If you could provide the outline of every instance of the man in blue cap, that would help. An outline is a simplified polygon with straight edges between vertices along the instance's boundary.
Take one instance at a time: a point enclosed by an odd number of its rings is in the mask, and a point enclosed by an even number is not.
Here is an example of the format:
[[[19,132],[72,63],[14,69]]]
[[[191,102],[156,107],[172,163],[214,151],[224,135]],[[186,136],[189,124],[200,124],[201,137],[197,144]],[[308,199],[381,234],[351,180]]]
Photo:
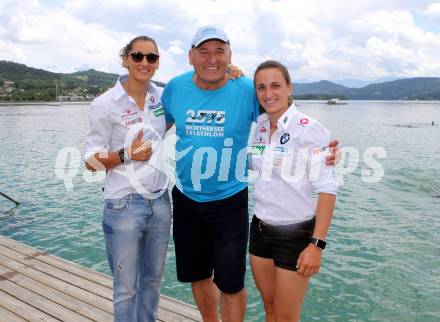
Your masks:
[[[227,76],[228,66],[231,62],[230,42],[225,32],[220,28],[213,26],[206,26],[199,29],[193,39],[189,53],[189,61],[195,70],[176,77],[168,82],[162,96],[168,126],[176,124],[176,133],[179,138],[176,144],[176,163],[177,183],[172,192],[173,200],[173,234],[175,245],[177,276],[180,282],[191,282],[193,294],[204,321],[220,321],[217,313],[220,289],[221,317],[223,322],[244,320],[246,305],[246,295],[244,287],[244,279],[246,267],[246,250],[249,230],[246,149],[251,125],[259,114],[259,105],[255,94],[252,80],[243,77],[230,81]]]

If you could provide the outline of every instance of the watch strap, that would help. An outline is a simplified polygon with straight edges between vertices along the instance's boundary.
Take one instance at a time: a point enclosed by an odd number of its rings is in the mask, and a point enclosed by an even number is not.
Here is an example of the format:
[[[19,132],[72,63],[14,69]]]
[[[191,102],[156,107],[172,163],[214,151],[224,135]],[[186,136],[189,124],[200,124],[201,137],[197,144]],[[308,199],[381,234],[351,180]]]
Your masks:
[[[325,243],[327,242],[321,239],[317,238],[315,238],[311,237],[310,240],[311,243],[313,244],[317,247],[323,250],[324,249],[325,249],[327,243]]]
[[[118,151],[118,155],[121,162],[123,165],[125,162],[125,150],[126,149],[122,148]]]

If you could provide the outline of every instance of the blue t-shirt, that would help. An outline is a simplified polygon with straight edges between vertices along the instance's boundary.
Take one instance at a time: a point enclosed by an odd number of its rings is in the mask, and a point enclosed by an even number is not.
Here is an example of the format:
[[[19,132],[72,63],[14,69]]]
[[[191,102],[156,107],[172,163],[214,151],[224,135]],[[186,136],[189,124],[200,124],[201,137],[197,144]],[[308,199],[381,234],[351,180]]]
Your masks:
[[[162,102],[164,106],[167,123],[175,122],[176,128],[176,134],[179,138],[176,144],[176,165],[177,181],[176,186],[188,197],[199,202],[203,202],[224,199],[244,189],[247,184],[247,155],[246,150],[251,124],[258,116],[258,109],[259,105],[256,97],[252,80],[244,77],[228,81],[223,87],[213,90],[204,90],[197,87],[193,81],[194,71],[190,71],[174,78],[167,83],[162,96]]]

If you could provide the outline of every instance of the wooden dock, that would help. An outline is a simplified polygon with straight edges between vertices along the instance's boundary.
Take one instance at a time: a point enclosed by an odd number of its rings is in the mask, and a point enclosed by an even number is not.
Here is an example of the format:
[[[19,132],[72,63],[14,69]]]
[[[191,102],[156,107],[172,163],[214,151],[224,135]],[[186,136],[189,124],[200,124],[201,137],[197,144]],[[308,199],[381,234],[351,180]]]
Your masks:
[[[112,296],[112,278],[107,275],[100,273],[46,253],[0,235],[0,322],[29,321],[113,321]],[[184,321],[202,321],[200,314],[194,306],[166,296],[161,296],[158,313],[158,321],[167,321],[171,322]]]

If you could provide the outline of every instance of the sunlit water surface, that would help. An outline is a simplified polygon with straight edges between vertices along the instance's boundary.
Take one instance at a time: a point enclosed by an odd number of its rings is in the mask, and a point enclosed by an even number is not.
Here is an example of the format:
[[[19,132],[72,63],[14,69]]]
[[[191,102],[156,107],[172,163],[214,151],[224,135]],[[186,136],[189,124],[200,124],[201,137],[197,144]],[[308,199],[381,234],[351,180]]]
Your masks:
[[[320,274],[312,279],[303,310],[302,321],[440,321],[440,165],[440,102],[350,102],[346,105],[328,106],[320,102],[296,102],[300,110],[319,120],[332,131],[332,137],[339,139],[344,150],[350,153],[341,163],[340,174],[352,166],[355,170],[343,176],[344,183],[341,187]],[[68,163],[80,166],[73,179],[71,191],[67,190],[65,184],[55,173],[56,158],[60,150],[69,146],[74,151],[81,151],[88,126],[86,105],[73,105],[57,106],[42,105],[38,106],[0,106],[0,190],[22,202],[19,207],[11,210],[13,204],[0,196],[0,234],[4,235],[77,263],[108,274],[101,224],[102,200],[101,182],[85,181],[82,160],[71,158]],[[174,245],[170,239],[162,293],[193,303],[189,285],[179,283],[175,276]],[[247,321],[264,321],[263,308],[248,266],[246,282],[248,293]],[[382,147],[387,158],[375,158],[385,170],[381,182],[370,182],[372,171],[364,159],[370,147]]]

